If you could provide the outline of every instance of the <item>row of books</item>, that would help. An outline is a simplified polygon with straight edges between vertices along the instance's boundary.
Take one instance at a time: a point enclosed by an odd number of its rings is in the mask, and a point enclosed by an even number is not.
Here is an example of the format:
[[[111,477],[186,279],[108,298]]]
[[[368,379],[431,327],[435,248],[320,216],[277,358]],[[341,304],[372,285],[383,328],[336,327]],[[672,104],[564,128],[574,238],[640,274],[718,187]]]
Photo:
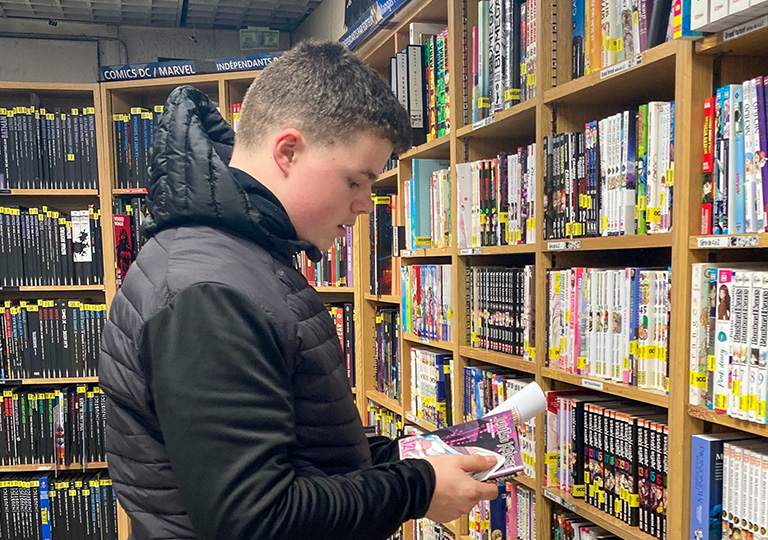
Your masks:
[[[449,39],[447,27],[439,23],[414,22],[409,24],[410,45],[421,45],[423,54],[422,62],[424,69],[424,97],[426,113],[426,142],[448,134],[450,130],[449,74],[450,70],[449,53]],[[402,95],[404,85],[400,75],[403,63],[402,57],[398,55],[391,59],[390,81],[397,81],[397,84],[393,83],[392,88],[400,99],[401,103],[405,104]],[[410,70],[407,76],[412,76]]]
[[[98,386],[81,385],[58,388],[12,388],[3,391],[2,412],[0,426],[0,462],[6,466],[41,464],[70,465],[74,463],[83,464],[106,461],[105,435],[106,425],[106,396]]]
[[[602,378],[630,385],[662,391],[668,391],[671,268],[628,268],[611,269],[578,267],[569,269],[547,271],[549,325],[548,338],[548,367],[585,376]]]
[[[668,436],[667,411],[652,409],[644,404],[634,404],[582,390],[548,392],[546,455],[552,455],[551,465],[545,469],[546,474],[545,485],[570,493],[575,498],[582,498],[591,505],[641,531],[661,540],[667,538],[666,521],[668,457]]]
[[[576,514],[558,509],[553,512],[550,537],[554,540],[619,540],[619,537],[616,536]]]
[[[451,265],[407,265],[401,267],[402,309],[402,326],[403,332],[413,334],[419,337],[440,341],[453,341],[453,318],[452,277],[453,269]]]
[[[117,540],[117,500],[111,479],[104,473],[88,473],[78,474],[69,473],[56,477],[50,475],[30,474],[7,476],[0,479],[0,531],[2,538],[12,540],[66,540],[70,539]]]
[[[471,28],[471,72],[465,68],[465,72],[471,74],[472,87],[471,92],[471,123],[477,122],[511,106],[536,96],[536,30],[537,4],[536,0],[480,0],[478,4],[477,25]]]
[[[496,540],[527,540],[536,538],[536,497],[535,492],[512,481],[498,481],[499,497],[492,501],[481,501],[469,514],[469,539],[474,540],[486,540],[490,538]]]
[[[717,89],[716,96],[704,101],[704,125],[703,186],[701,234],[730,234],[763,232],[768,230],[768,169],[765,165],[768,148],[768,118],[766,114],[765,78],[761,76],[739,84],[727,85]]]
[[[401,382],[402,370],[400,344],[399,340],[400,314],[399,309],[377,307],[375,313],[375,330],[374,369],[375,387],[377,391],[392,399],[400,401],[402,397],[401,392]]]
[[[450,180],[449,161],[432,159],[413,159],[412,164],[413,177],[405,181],[403,190],[405,239],[402,248],[407,249],[445,247],[450,246]]]
[[[68,114],[58,107],[51,111],[37,107],[16,107],[0,108],[0,189],[98,189],[98,170],[95,111],[94,107],[72,108]]]
[[[373,426],[375,434],[386,436],[393,439],[403,436],[404,428],[402,417],[388,409],[368,400],[367,408],[368,414],[368,426]]]
[[[370,263],[369,286],[370,294],[379,295],[398,294],[394,273],[399,264],[395,258],[395,243],[398,239],[397,224],[397,194],[391,190],[384,190],[373,195],[374,209],[369,218],[369,239],[371,247],[369,258]]]
[[[354,309],[353,304],[349,302],[335,304],[326,304],[326,308],[334,324],[336,331],[345,360],[347,377],[351,387],[355,387],[356,381],[355,352],[355,336]]]
[[[456,540],[456,537],[454,533],[444,525],[425,518],[413,521],[413,536],[414,540]]]
[[[535,347],[535,274],[533,265],[528,265],[523,268],[489,267],[466,266],[465,292],[467,323],[467,342],[473,347],[496,351],[521,356],[528,360],[532,361],[531,347]]]
[[[768,3],[764,0],[691,0],[690,5],[690,27],[693,31],[706,32],[718,32],[758,18],[768,12]]]
[[[457,184],[459,208],[458,248],[535,243],[536,238],[536,205],[535,201],[536,185],[536,144],[531,144],[517,149],[517,153],[500,153],[496,158],[457,165]]]
[[[43,207],[24,207],[15,205],[0,207],[0,287],[32,286],[87,285],[103,283],[103,267],[100,217],[100,212],[91,205],[86,210],[73,210],[68,214]]]
[[[150,150],[154,139],[154,126],[163,110],[163,105],[155,105],[151,110],[140,107],[132,107],[129,114],[113,114],[114,143],[116,176],[116,188],[123,189],[144,188],[148,187],[149,181]]]
[[[5,301],[0,308],[0,379],[75,377],[97,376],[101,332],[106,322],[106,304],[94,304],[77,300],[40,300],[34,301]]]
[[[768,526],[768,499],[765,495],[768,482],[768,446],[764,440],[743,432],[727,432],[691,436],[691,496],[689,537],[698,540],[730,540],[765,537]]]
[[[466,366],[464,370],[464,417],[465,421],[473,420],[482,417],[521,390],[534,379],[522,377],[509,370],[502,368],[483,368],[475,366]],[[535,469],[535,433],[536,423],[535,418],[517,425],[518,439],[524,474],[530,478],[536,478]]]
[[[451,377],[453,362],[453,357],[451,353],[414,347],[410,351],[411,375],[410,381],[411,403],[411,415],[425,420],[440,428],[453,425],[453,419]]]
[[[106,305],[85,303],[75,300],[45,300],[12,302],[8,299],[0,308],[0,374],[2,379],[53,377],[95,376],[101,330],[106,321]]]
[[[131,198],[118,198],[113,200],[113,216],[116,262],[116,280],[118,287],[122,285],[128,270],[137,256],[140,249],[148,239],[141,234],[141,226],[149,211],[144,197],[135,197]]]
[[[424,46],[417,44],[408,44],[405,49],[390,59],[389,75],[390,85],[394,93],[409,115],[412,132],[412,145],[417,146],[426,143],[431,132],[429,124],[430,115],[428,107],[429,103],[427,74],[425,68],[425,57]]]
[[[765,424],[768,420],[766,416],[768,364],[768,275],[764,265],[735,265],[711,263],[697,263],[692,266],[691,312],[690,388],[689,402],[740,419]]]
[[[443,160],[415,159],[412,162],[413,177],[405,182],[403,191],[405,224],[405,249],[428,248],[445,248],[451,246],[451,177],[449,167],[451,162]]]
[[[664,42],[668,24],[679,24],[679,28],[672,37],[691,36],[689,8],[691,4],[680,2],[680,23],[673,22],[672,3],[658,0],[575,0],[572,4],[571,14],[572,28],[571,36],[572,64],[572,79],[606,68],[642,53],[646,50]],[[688,10],[683,14],[683,4],[688,4]],[[687,16],[684,32],[682,16]]]
[[[354,283],[352,266],[353,262],[353,231],[352,227],[346,227],[346,236],[335,238],[332,246],[323,254],[323,258],[317,262],[311,261],[304,252],[294,255],[294,266],[307,280],[312,287],[353,287]]]
[[[544,138],[545,166],[545,239],[580,237],[664,233],[672,230],[672,207],[674,176],[674,144],[675,102],[652,102],[646,105],[586,124],[584,132],[566,133]]]

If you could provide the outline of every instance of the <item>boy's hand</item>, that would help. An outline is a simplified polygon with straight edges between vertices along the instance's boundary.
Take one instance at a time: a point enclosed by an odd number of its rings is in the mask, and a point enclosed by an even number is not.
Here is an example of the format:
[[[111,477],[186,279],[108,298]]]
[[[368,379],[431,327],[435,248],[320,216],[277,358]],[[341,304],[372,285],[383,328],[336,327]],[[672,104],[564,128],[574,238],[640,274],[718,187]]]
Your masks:
[[[476,455],[439,455],[424,458],[432,465],[435,472],[436,483],[434,493],[428,510],[425,516],[434,521],[443,523],[452,521],[467,513],[481,500],[493,500],[497,498],[499,493],[497,485],[493,483],[485,483],[474,480],[468,473],[485,471],[497,463],[493,457]]]

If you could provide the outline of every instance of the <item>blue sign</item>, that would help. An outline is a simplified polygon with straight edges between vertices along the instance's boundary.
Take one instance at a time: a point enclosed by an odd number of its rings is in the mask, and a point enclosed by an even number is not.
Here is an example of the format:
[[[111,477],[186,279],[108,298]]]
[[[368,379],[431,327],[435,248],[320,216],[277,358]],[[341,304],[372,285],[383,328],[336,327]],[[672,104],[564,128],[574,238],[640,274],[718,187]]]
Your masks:
[[[102,66],[101,69],[102,80],[106,82],[111,81],[120,81],[193,75],[197,73],[194,60],[179,60],[162,62],[135,64],[127,64],[119,66]]]
[[[347,49],[352,50],[379,28],[400,9],[411,0],[378,0],[370,9],[370,10],[360,17],[356,22],[339,40]]]
[[[217,72],[232,72],[239,71],[260,70],[265,68],[283,53],[270,53],[265,54],[214,60],[214,64]]]

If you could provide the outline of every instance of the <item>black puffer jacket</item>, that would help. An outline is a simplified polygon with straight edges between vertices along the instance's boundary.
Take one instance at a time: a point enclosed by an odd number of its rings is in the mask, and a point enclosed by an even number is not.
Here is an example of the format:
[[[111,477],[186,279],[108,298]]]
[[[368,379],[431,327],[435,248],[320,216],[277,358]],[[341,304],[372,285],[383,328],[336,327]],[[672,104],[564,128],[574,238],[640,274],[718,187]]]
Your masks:
[[[248,175],[227,167],[234,135],[205,95],[188,86],[171,93],[156,133],[149,201],[152,217],[145,230],[153,238],[145,245],[112,304],[109,321],[103,333],[99,381],[108,396],[107,444],[109,467],[120,501],[131,517],[134,539],[330,539],[384,539],[404,521],[425,514],[434,489],[434,472],[429,464],[421,460],[394,461],[395,447],[385,439],[366,440],[352,398],[335,329],[318,295],[290,265],[291,255],[300,250],[319,257],[316,248],[299,240],[282,206],[267,189]]]

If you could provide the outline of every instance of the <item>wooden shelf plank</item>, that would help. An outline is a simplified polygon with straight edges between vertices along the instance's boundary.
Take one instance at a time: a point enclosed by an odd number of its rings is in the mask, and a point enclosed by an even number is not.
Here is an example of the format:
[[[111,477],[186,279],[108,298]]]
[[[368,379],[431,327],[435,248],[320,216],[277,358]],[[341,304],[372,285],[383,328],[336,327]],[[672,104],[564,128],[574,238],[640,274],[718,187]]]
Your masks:
[[[125,189],[113,189],[112,192],[113,196],[140,195],[145,195],[148,193],[146,188],[129,188]]]
[[[669,404],[669,396],[662,392],[630,386],[600,379],[585,377],[578,375],[564,372],[559,370],[543,367],[542,374],[545,377],[578,386],[603,392],[625,398],[654,405],[663,408],[668,408]]]
[[[379,175],[378,179],[373,183],[374,187],[378,187],[381,184],[388,184],[393,182],[391,181],[397,179],[398,172],[398,168],[396,167],[387,171],[386,171]]]
[[[639,55],[641,63],[609,76],[603,76],[606,70],[589,74],[551,89],[544,93],[544,103],[592,104],[640,102],[655,99],[670,99],[674,96],[675,80],[675,56],[682,47],[691,46],[689,42],[674,40],[648,50]]]
[[[411,413],[406,413],[404,416],[407,421],[420,427],[425,430],[429,432],[434,431],[438,429],[437,425],[429,421],[422,418],[417,417]]]
[[[0,386],[34,385],[55,385],[78,384],[98,384],[98,377],[68,377],[64,378],[33,378],[11,379],[0,379]]]
[[[535,491],[537,486],[536,485],[536,480],[522,473],[518,475],[511,478],[512,481],[520,484],[524,486],[533,491]]]
[[[442,341],[427,339],[429,338],[420,337],[410,333],[403,333],[403,339],[411,343],[416,344],[424,345],[448,351],[453,351],[453,343],[449,341]]]
[[[392,304],[400,305],[402,300],[401,297],[393,295],[375,295],[368,293],[364,294],[364,299],[374,302]]]
[[[766,43],[768,43],[768,25],[764,25],[764,27],[748,33],[742,34],[731,39],[726,39],[730,34],[730,30],[725,31],[706,36],[696,43],[696,52],[709,55],[715,55],[723,53],[731,54],[741,56],[764,56],[766,52]],[[764,16],[749,22],[754,23],[767,17]],[[733,28],[738,28],[743,25],[737,25]]]
[[[533,141],[535,137],[536,107],[540,99],[534,98],[518,104],[506,110],[498,112],[491,118],[460,128],[457,132],[458,138],[474,138],[483,139],[500,138],[529,139]]]
[[[447,256],[451,256],[453,248],[449,247],[444,248],[422,248],[410,250],[400,250],[400,256],[404,258],[436,257]]]
[[[520,356],[513,355],[466,346],[460,346],[460,355],[469,358],[490,364],[509,368],[531,374],[535,374],[536,366],[533,361],[526,361]]]
[[[76,292],[80,291],[85,292],[103,292],[105,289],[104,285],[67,285],[63,286],[30,286],[8,287],[0,287],[0,292],[34,292],[45,293],[68,292]]]
[[[27,464],[29,465],[5,466],[0,466],[0,473],[38,472],[43,472],[54,471],[56,467],[54,464]],[[73,464],[68,466],[60,465],[58,468],[59,471],[83,471],[83,464]],[[92,462],[86,464],[85,470],[103,469],[107,468],[107,462]]]
[[[727,415],[710,410],[704,407],[688,405],[688,413],[691,417],[730,428],[735,429],[759,436],[764,437],[768,437],[768,424],[760,424],[744,420],[733,418]]]
[[[616,535],[624,540],[656,540],[653,536],[641,532],[639,528],[630,526],[618,519],[588,504],[582,500],[573,498],[570,494],[553,488],[544,488],[544,496],[556,503]]]
[[[407,151],[399,157],[400,160],[413,159],[443,159],[448,160],[450,157],[450,135],[445,135],[414,148]]]
[[[673,243],[673,233],[662,233],[650,235],[630,235],[606,237],[582,238],[555,240],[549,240],[544,243],[543,251],[547,252],[566,251],[594,251],[617,250],[628,250],[662,248],[671,248]]]
[[[365,394],[366,398],[391,411],[396,413],[401,416],[403,416],[403,406],[398,401],[388,397],[382,393],[374,390],[367,390]]]
[[[50,197],[69,196],[90,197],[94,197],[98,196],[98,190],[92,189],[0,189],[0,195],[5,196],[31,196]]]
[[[741,249],[768,248],[768,233],[752,233],[750,234],[718,235],[702,236],[690,236],[689,249],[725,249],[734,248]]]
[[[536,252],[536,244],[513,244],[515,245],[494,246],[490,246],[470,248],[459,248],[458,251],[459,256],[493,255],[524,254],[532,254]]]
[[[315,287],[315,290],[319,293],[334,293],[353,294],[355,289],[352,287],[320,286]]]

